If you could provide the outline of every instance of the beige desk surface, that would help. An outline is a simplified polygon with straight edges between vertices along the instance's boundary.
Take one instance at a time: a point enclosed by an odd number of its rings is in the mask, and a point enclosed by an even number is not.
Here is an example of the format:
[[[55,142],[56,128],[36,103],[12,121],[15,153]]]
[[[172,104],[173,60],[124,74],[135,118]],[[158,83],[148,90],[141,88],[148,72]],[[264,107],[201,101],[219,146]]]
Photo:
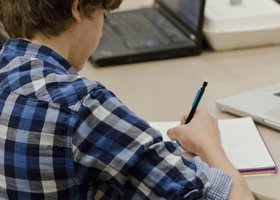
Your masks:
[[[110,89],[131,109],[136,113],[148,121],[155,120],[159,121],[168,120],[179,120],[182,115],[189,112],[194,96],[204,80],[209,82],[208,87],[202,99],[201,106],[205,107],[214,115],[219,119],[226,118],[230,118],[234,116],[220,112],[215,106],[215,100],[222,97],[239,93],[251,89],[279,82],[280,72],[280,46],[275,46],[244,50],[223,52],[205,52],[200,56],[180,58],[175,59],[117,66],[103,68],[97,67],[88,62],[80,74],[92,80],[97,80],[103,83]],[[245,177],[252,191],[271,197],[275,199],[280,199],[280,173],[271,176]],[[280,166],[280,133],[260,125],[258,125],[261,132],[278,166]]]

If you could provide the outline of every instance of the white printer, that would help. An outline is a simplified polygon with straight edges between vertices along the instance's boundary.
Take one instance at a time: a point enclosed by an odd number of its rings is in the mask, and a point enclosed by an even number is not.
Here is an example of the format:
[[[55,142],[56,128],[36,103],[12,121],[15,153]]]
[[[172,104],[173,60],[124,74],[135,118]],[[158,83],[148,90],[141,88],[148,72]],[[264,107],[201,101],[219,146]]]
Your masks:
[[[206,3],[205,14],[205,18],[203,30],[206,39],[214,50],[226,50],[243,48],[267,45],[273,45],[280,44],[280,4],[273,0],[207,0]]]

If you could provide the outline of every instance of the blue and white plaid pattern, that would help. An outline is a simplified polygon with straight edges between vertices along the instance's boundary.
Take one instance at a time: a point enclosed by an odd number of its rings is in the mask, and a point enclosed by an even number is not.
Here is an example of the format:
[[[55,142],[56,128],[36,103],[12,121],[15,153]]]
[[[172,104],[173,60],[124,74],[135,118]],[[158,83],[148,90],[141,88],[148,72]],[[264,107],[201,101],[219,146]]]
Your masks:
[[[114,95],[98,82],[88,80],[79,76],[66,60],[49,48],[18,39],[12,39],[5,44],[0,54],[0,199],[65,199],[69,200],[88,199],[226,199],[231,187],[231,178],[220,170],[210,168],[197,158],[190,160],[184,159],[180,150],[172,142],[163,142],[159,132],[152,128],[145,122],[125,107]]]

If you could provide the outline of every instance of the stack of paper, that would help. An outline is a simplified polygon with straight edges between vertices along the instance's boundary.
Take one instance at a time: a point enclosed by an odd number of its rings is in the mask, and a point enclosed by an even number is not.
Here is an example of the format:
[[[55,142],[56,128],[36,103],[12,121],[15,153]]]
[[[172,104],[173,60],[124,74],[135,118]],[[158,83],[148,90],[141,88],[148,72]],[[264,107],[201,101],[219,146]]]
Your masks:
[[[220,128],[222,144],[229,159],[236,168],[243,174],[258,174],[273,173],[277,172],[277,167],[267,147],[254,123],[251,118],[247,117],[248,118],[239,118],[231,119],[219,120],[219,128]],[[177,126],[180,122],[150,122],[151,126],[159,130],[162,134],[164,140],[169,140],[166,133],[169,128]]]

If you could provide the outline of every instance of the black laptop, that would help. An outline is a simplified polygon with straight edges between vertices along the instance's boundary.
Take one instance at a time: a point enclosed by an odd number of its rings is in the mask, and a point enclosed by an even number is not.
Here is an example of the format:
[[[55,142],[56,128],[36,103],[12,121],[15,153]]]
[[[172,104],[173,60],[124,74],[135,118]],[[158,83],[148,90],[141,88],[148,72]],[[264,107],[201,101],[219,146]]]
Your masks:
[[[91,58],[97,65],[102,66],[123,64],[137,62],[163,59],[186,56],[197,55],[201,52],[202,40],[202,30],[204,15],[205,0],[155,0],[154,6],[151,8],[146,8],[128,11],[110,13],[104,25],[103,35],[96,51],[92,54]]]

